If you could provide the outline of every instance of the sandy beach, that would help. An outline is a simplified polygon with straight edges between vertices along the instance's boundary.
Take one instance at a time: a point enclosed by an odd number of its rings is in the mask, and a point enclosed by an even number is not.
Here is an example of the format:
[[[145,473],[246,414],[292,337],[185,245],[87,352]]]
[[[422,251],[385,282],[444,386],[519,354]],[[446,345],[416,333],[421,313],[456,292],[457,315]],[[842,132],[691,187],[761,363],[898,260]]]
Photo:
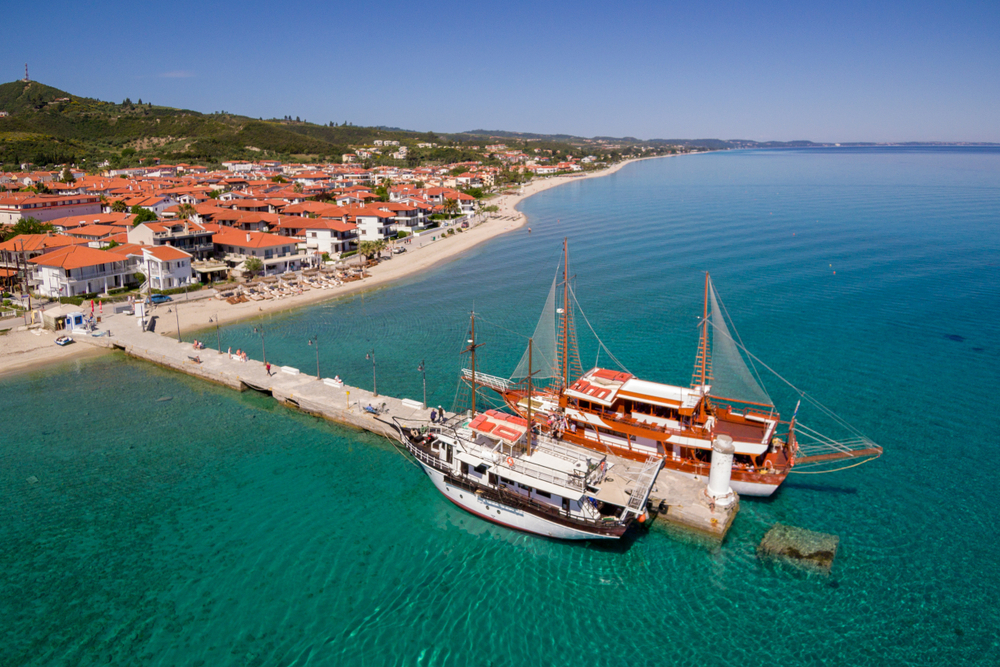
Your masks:
[[[157,333],[176,337],[178,318],[183,335],[215,327],[215,317],[222,325],[254,318],[267,313],[276,313],[382,286],[393,281],[423,272],[440,263],[455,257],[480,243],[522,227],[528,219],[515,208],[523,200],[542,191],[570,182],[611,175],[635,160],[629,160],[600,171],[577,176],[556,176],[536,179],[521,188],[520,194],[492,197],[487,203],[499,206],[500,210],[484,222],[466,230],[418,247],[407,245],[407,251],[368,269],[366,278],[331,289],[313,289],[298,295],[267,301],[252,301],[233,305],[215,298],[185,301],[183,294],[174,296],[174,302],[154,307],[153,315],[157,316]],[[77,357],[98,355],[105,349],[79,343],[64,347],[56,346],[54,332],[12,331],[0,337],[0,377]]]

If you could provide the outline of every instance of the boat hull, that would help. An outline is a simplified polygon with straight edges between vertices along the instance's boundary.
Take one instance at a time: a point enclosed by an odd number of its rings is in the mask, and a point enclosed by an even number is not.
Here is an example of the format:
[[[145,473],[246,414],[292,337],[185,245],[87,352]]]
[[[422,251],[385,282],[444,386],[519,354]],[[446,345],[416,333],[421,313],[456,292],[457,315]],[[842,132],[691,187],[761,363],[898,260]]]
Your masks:
[[[542,536],[566,540],[618,539],[621,534],[615,534],[591,532],[553,522],[544,518],[504,504],[493,499],[488,499],[466,489],[450,484],[444,474],[418,459],[418,463],[437,488],[446,498],[459,507],[485,520],[514,529]]]
[[[785,480],[787,476],[787,471],[776,471],[748,472],[744,470],[734,469],[731,474],[730,481],[730,487],[742,497],[768,497],[774,494]],[[686,462],[681,463],[668,457],[664,462],[664,468],[676,471],[690,478],[707,483],[709,478],[709,466],[703,465],[694,468]]]

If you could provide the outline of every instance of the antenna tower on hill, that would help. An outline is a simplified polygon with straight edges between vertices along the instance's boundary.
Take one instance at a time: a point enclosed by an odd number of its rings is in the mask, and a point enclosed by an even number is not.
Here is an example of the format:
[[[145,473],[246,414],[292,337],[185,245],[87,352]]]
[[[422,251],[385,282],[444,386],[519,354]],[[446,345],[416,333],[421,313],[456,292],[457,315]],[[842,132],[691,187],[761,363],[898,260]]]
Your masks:
[[[29,64],[25,63],[25,73],[24,82],[28,82],[30,81],[28,73],[28,65]]]

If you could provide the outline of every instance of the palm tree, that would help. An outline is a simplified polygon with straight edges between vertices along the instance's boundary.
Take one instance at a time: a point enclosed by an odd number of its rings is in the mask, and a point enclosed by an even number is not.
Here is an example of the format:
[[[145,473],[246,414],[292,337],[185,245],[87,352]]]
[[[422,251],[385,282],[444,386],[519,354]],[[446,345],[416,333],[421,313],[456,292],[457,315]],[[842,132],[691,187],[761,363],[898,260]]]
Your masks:
[[[185,203],[178,206],[177,213],[178,218],[183,219],[189,219],[197,214],[197,210],[191,203]]]
[[[117,213],[127,212],[127,207],[124,201],[119,199],[114,201],[111,206],[111,211]]]
[[[445,199],[443,208],[446,214],[450,215],[454,215],[458,213],[459,207],[457,200],[448,198],[449,199]]]

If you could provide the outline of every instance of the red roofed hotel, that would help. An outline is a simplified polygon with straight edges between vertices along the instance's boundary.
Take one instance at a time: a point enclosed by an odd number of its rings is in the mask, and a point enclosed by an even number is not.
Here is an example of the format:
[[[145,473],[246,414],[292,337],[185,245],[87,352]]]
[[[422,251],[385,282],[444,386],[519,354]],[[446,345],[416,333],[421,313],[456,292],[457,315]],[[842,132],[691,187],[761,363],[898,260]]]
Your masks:
[[[73,245],[53,251],[29,260],[29,263],[35,266],[33,281],[36,290],[43,295],[51,297],[70,296],[95,293],[105,293],[109,290],[135,283],[136,260],[106,251],[88,247],[84,245]]]
[[[184,286],[194,282],[191,262],[192,258],[190,254],[179,249],[168,245],[150,246],[127,244],[107,250],[107,252],[134,258],[139,262],[153,289],[165,290]]]
[[[128,230],[128,241],[132,243],[143,244],[151,246],[173,246],[186,252],[198,259],[207,259],[213,256],[215,247],[212,239],[215,233],[214,229],[209,229],[204,225],[186,220],[165,220],[154,222],[149,222],[138,225]]]
[[[279,234],[304,240],[307,250],[322,254],[326,253],[334,255],[356,249],[357,235],[357,225],[338,220],[302,218],[295,216],[285,216],[281,221],[277,230]]]
[[[297,243],[294,239],[264,232],[247,232],[220,227],[220,231],[213,236],[217,254],[224,254],[224,259],[230,267],[241,269],[244,261],[251,257],[257,257],[263,262],[265,274],[274,274],[298,270],[307,258],[305,254],[298,254]]]
[[[101,204],[98,196],[88,195],[73,195],[69,196],[47,195],[39,195],[32,193],[17,193],[0,196],[0,225],[13,225],[23,218],[31,217],[43,222],[72,215],[101,214]]]

